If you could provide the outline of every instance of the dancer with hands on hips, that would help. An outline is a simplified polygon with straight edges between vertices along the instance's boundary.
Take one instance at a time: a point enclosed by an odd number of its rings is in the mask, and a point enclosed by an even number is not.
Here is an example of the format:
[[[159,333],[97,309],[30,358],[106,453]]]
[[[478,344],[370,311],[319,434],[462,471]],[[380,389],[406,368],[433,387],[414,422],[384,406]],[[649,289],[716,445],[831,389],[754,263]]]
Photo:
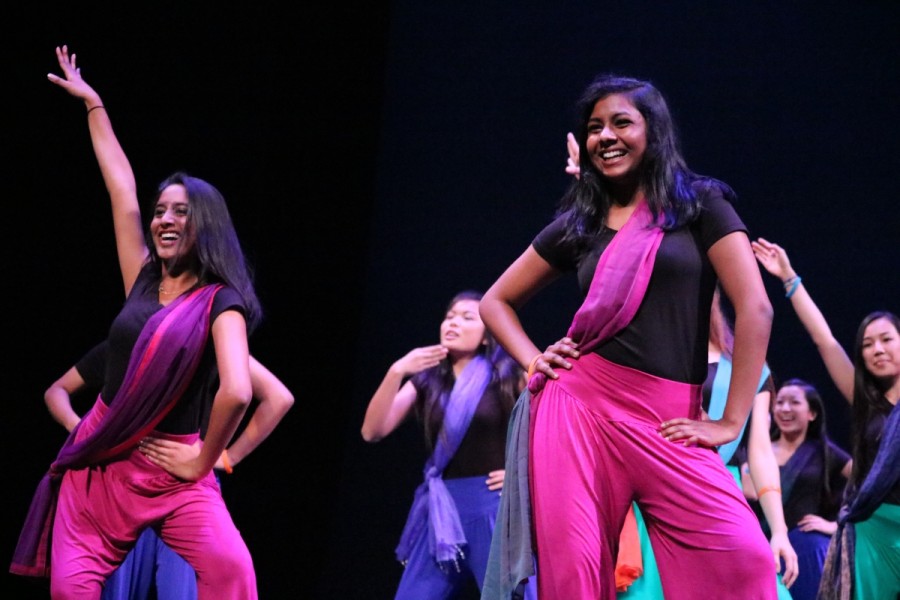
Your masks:
[[[537,579],[541,600],[614,599],[616,594],[614,572],[619,534],[631,503],[638,502],[653,541],[667,600],[694,598],[698,588],[711,597],[740,600],[776,598],[772,555],[755,516],[719,456],[711,449],[737,438],[751,409],[766,354],[773,313],[743,225],[732,204],[733,191],[723,182],[691,172],[681,155],[673,122],[664,98],[649,81],[603,74],[586,87],[579,103],[580,119],[575,135],[579,149],[579,175],[563,198],[555,218],[487,290],[479,308],[486,327],[521,365],[528,365],[530,398],[524,394],[518,404],[532,402],[515,420],[519,454],[507,454],[506,475],[526,464],[529,487],[504,491],[497,536],[516,542],[501,550],[500,598],[529,574],[530,540],[536,541]],[[706,377],[710,311],[717,280],[736,310],[731,384],[721,420],[701,420],[701,387]],[[524,330],[517,313],[529,299],[565,273],[575,274],[585,297],[565,337],[545,350],[539,349]],[[507,523],[506,514],[531,516]]]

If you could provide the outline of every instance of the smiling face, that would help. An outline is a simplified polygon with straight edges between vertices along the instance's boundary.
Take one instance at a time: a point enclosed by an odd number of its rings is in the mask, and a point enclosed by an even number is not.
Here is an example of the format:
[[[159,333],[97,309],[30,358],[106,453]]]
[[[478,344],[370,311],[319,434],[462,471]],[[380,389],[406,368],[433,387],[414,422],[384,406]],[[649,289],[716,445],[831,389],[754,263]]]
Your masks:
[[[479,310],[479,301],[470,299],[464,299],[456,302],[451,306],[440,326],[440,340],[442,345],[447,348],[450,354],[456,357],[472,356],[478,353],[481,347],[485,342],[485,326],[480,317]]]
[[[624,94],[611,94],[602,98],[596,103],[588,121],[586,146],[591,162],[604,177],[615,183],[633,181],[638,173],[643,160],[647,145],[647,128],[645,120],[640,112]]]
[[[778,391],[773,406],[773,418],[782,434],[794,434],[801,435],[805,438],[810,423],[819,416],[811,409],[804,390],[800,387],[795,385],[785,385]]]
[[[187,254],[193,248],[193,239],[189,213],[189,201],[185,187],[179,184],[174,184],[165,188],[158,198],[150,225],[150,231],[157,254],[163,262],[168,263]]]
[[[863,336],[861,347],[862,357],[867,370],[877,379],[896,379],[900,373],[900,335],[892,322],[885,318],[877,318],[866,326]]]

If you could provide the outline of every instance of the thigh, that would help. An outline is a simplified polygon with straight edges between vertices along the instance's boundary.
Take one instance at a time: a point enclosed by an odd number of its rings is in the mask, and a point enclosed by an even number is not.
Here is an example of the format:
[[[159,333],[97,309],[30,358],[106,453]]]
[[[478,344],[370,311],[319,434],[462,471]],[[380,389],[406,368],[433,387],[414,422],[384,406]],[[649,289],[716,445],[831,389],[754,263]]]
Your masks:
[[[210,476],[201,482],[180,488],[165,500],[171,511],[162,521],[159,527],[159,535],[163,542],[185,559],[196,572],[198,597],[222,599],[235,597],[244,599],[256,597],[256,581],[251,555],[226,506],[214,479]]]
[[[532,420],[530,466],[534,530],[537,543],[537,582],[541,598],[615,598],[614,564],[617,540],[631,500],[631,490],[625,476],[615,429],[559,386],[548,383],[538,398]]]
[[[859,600],[893,600],[900,597],[900,505],[883,504],[868,519],[855,524],[856,541],[854,567],[854,599]]]

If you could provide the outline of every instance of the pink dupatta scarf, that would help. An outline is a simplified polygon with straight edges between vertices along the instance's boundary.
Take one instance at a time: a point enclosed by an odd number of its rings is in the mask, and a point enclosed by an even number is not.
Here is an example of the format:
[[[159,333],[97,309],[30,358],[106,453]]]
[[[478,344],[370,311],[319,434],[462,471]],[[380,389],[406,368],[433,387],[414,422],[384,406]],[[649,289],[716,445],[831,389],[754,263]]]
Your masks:
[[[631,321],[641,304],[649,282],[658,249],[664,233],[654,218],[645,200],[641,199],[626,223],[615,235],[599,259],[587,296],[576,313],[566,335],[578,344],[581,352],[588,352],[620,331]],[[547,377],[542,373],[536,373],[529,382],[529,390],[534,394],[542,389]]]

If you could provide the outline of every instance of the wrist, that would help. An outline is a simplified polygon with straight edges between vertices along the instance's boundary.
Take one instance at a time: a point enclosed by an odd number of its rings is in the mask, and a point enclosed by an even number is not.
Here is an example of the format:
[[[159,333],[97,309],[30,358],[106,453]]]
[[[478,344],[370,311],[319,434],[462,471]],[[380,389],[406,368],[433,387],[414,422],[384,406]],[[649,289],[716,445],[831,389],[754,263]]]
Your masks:
[[[221,455],[221,458],[223,463],[224,469],[227,474],[231,474],[233,471],[233,466],[230,460],[227,449],[224,449]]]
[[[802,278],[795,273],[790,277],[789,277],[782,282],[785,290],[785,298],[791,298],[796,291],[802,280]]]
[[[529,381],[534,374],[537,360],[542,357],[543,353],[537,353],[531,360],[527,368],[527,377]]]

